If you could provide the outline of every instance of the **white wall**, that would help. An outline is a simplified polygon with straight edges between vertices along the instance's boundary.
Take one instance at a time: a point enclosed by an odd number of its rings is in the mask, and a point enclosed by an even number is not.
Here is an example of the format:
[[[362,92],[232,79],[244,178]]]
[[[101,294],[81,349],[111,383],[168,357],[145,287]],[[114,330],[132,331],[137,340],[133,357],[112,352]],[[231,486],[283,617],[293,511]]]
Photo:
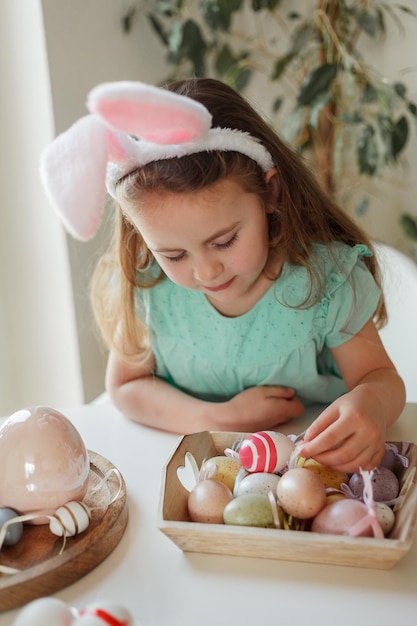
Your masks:
[[[40,6],[35,0],[4,0],[0,4],[0,71],[2,78],[2,91],[0,123],[1,134],[0,151],[0,207],[2,223],[0,229],[0,414],[8,414],[21,407],[36,404],[73,404],[82,400],[82,388],[76,342],[75,320],[67,252],[61,227],[46,205],[38,174],[38,161],[41,148],[53,135],[53,130]]]
[[[0,232],[0,415],[8,414],[21,407],[36,404],[68,406],[92,399],[103,390],[106,356],[96,338],[87,296],[89,279],[104,233],[91,243],[81,244],[69,239],[47,203],[39,181],[38,164],[41,150],[52,138],[85,113],[84,102],[88,90],[97,83],[107,80],[136,79],[156,83],[162,76],[162,61],[149,63],[156,56],[146,22],[138,23],[134,37],[126,37],[121,30],[121,17],[130,5],[129,0],[0,0],[0,69],[2,78],[1,129],[0,155],[3,166],[0,171],[0,204],[3,223]]]
[[[147,22],[143,20],[138,23],[134,36],[126,37],[121,27],[121,19],[131,2],[124,0],[42,0],[42,5],[51,90],[51,97],[56,133],[60,133],[76,120],[87,112],[84,104],[88,91],[99,82],[118,80],[139,80],[147,82],[156,82],[162,78],[162,60],[155,48],[156,42],[150,38]],[[105,227],[92,242],[85,243],[77,242],[69,237],[67,239],[75,304],[79,349],[85,400],[90,401],[103,390],[106,355],[97,339],[88,298],[88,286],[91,273],[99,253],[106,241]],[[160,57],[159,63],[153,59]]]

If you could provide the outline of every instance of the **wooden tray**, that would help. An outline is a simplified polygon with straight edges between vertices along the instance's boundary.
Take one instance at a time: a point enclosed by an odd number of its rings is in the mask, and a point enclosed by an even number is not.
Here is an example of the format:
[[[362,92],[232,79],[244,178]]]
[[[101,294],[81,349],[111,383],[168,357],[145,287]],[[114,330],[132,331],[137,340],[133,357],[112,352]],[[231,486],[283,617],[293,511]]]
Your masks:
[[[220,454],[236,440],[246,435],[241,433],[204,432],[182,437],[164,468],[158,516],[158,527],[166,535],[183,551],[298,561],[383,569],[389,569],[405,555],[411,547],[417,516],[417,491],[416,484],[417,446],[411,443],[408,452],[409,468],[402,473],[401,484],[409,480],[411,485],[404,503],[396,515],[395,525],[389,536],[384,539],[367,538],[294,531],[191,522],[187,510],[187,491],[178,478],[177,470],[185,466],[185,455],[187,451],[193,455],[199,467],[204,459]]]
[[[0,553],[0,563],[5,566],[16,568],[20,572],[10,575],[0,573],[0,612],[15,608],[40,597],[49,595],[73,583],[93,569],[110,554],[119,542],[125,530],[128,518],[126,487],[123,478],[112,475],[93,497],[95,501],[89,505],[102,506],[102,510],[94,510],[89,528],[78,536],[67,538],[65,547],[62,553],[63,539],[52,534],[49,529],[49,525],[33,525],[25,524],[22,539],[14,546],[3,547]],[[89,488],[97,485],[108,471],[116,468],[107,460],[96,453],[89,451],[90,467],[90,479]],[[108,506],[107,505],[120,488],[120,493],[116,500]]]

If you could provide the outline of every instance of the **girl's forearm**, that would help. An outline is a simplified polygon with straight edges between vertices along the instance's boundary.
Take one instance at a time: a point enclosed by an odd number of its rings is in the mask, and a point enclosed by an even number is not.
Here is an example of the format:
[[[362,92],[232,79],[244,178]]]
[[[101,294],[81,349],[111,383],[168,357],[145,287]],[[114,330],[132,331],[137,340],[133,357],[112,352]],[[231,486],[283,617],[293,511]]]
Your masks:
[[[147,426],[170,432],[187,434],[204,430],[217,428],[218,416],[215,420],[224,405],[220,403],[207,402],[190,396],[155,376],[150,375],[131,380],[117,386],[108,385],[108,392],[117,408],[130,419]]]
[[[376,409],[384,420],[387,429],[397,420],[404,408],[406,398],[406,394],[404,382],[395,369],[389,368],[382,368],[373,371],[368,374],[358,383],[357,388],[361,388],[374,399]]]

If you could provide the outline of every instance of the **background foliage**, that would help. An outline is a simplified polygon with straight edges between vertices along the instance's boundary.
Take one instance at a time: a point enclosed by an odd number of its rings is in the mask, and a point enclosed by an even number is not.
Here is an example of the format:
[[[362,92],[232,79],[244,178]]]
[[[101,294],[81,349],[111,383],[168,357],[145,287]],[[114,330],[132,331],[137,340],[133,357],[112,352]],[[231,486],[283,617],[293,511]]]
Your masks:
[[[394,23],[400,36],[403,31],[403,20],[417,17],[415,12],[403,4],[379,0],[314,0],[290,3],[280,0],[162,0],[147,2],[143,0],[133,5],[123,19],[124,31],[131,32],[135,19],[145,14],[153,30],[166,50],[167,79],[195,76],[216,76],[242,92],[258,73],[264,74],[270,83],[278,86],[269,108],[272,116],[286,111],[279,126],[281,136],[310,159],[324,188],[343,205],[348,205],[350,193],[366,178],[375,179],[400,162],[408,142],[412,124],[417,118],[417,105],[408,95],[405,84],[399,80],[391,82],[368,63],[364,54],[367,39],[385,41],[388,20]],[[417,239],[417,219],[407,214],[399,217],[407,236]],[[359,216],[366,211],[370,199],[364,194],[357,202],[355,210]]]

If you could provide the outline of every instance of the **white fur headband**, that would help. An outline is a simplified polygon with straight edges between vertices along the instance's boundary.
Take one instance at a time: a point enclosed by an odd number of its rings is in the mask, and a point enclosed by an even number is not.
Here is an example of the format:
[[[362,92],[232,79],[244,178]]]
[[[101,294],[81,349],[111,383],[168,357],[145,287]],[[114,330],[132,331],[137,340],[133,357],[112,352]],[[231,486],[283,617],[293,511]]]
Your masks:
[[[265,172],[273,167],[272,157],[262,144],[249,134],[238,130],[211,127],[212,116],[204,106],[193,99],[159,88],[135,82],[124,81],[100,84],[89,93],[87,103],[90,114],[80,119],[65,132],[58,136],[41,154],[41,178],[49,200],[60,216],[68,232],[78,239],[87,240],[94,236],[100,224],[104,209],[106,188],[111,196],[115,198],[115,188],[121,178],[148,163],[163,159],[174,158],[205,151],[236,151],[253,159]]]

